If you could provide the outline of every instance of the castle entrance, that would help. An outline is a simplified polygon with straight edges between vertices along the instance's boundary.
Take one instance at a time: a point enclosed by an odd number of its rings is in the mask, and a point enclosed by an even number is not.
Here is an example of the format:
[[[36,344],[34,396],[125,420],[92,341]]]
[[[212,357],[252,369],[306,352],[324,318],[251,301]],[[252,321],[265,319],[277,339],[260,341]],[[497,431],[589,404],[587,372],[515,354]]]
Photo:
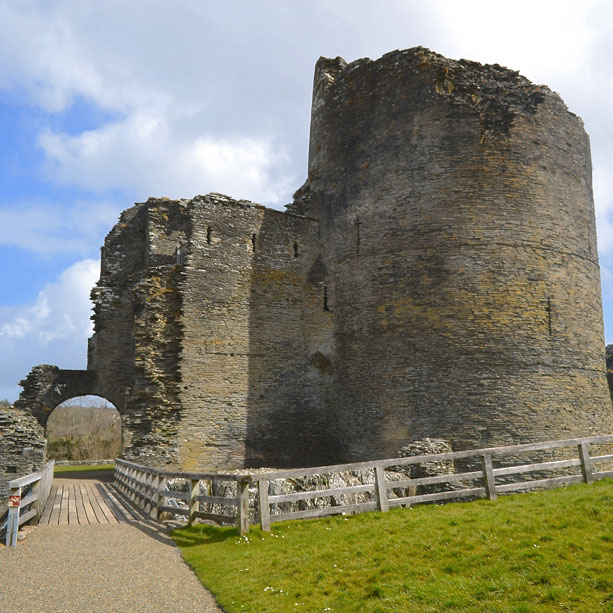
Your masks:
[[[47,458],[59,461],[90,461],[94,463],[100,460],[112,459],[119,456],[121,450],[122,436],[121,417],[115,406],[107,400],[99,396],[88,395],[71,398],[59,404],[50,414],[46,422]]]

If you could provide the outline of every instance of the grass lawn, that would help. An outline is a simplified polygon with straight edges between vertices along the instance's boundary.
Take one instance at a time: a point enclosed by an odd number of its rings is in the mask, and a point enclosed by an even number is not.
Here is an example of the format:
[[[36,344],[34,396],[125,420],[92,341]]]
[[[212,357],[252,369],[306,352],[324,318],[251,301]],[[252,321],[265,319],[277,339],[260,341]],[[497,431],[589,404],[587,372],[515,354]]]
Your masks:
[[[210,589],[227,612],[247,611],[255,613],[297,611],[367,612],[456,611],[502,612],[563,611],[613,612],[613,480],[605,480],[587,486],[583,484],[557,490],[508,496],[492,501],[430,505],[355,516],[277,523],[270,535],[253,528],[247,537],[239,538],[236,529],[199,525],[174,531],[173,538],[205,586]]]
[[[93,471],[107,471],[105,470],[114,471],[114,465],[94,465],[84,465],[62,466],[54,466],[54,475],[65,473],[90,472]]]

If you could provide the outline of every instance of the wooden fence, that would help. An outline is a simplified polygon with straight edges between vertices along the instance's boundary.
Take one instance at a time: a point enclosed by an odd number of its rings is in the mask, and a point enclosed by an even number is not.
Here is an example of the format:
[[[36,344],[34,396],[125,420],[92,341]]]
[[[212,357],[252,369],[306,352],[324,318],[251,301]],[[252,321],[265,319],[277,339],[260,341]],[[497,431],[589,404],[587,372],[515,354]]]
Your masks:
[[[613,445],[613,435],[608,435],[502,447],[371,461],[358,463],[263,472],[245,470],[238,473],[191,473],[171,472],[142,466],[119,459],[115,460],[115,479],[118,486],[133,502],[157,519],[163,511],[184,516],[190,525],[197,518],[236,525],[241,535],[248,532],[250,523],[259,522],[263,530],[269,531],[271,522],[377,510],[384,512],[393,507],[485,496],[494,501],[499,494],[543,488],[553,488],[580,482],[590,483],[596,480],[613,476],[613,454],[591,456],[590,447],[597,445],[610,449]],[[349,486],[301,491],[296,487],[290,493],[270,494],[270,484],[284,479],[289,484],[308,476],[358,472],[370,474],[369,482]],[[458,462],[473,468],[465,471],[418,478],[397,478],[399,473],[410,471],[412,466],[446,462]],[[331,506],[284,511],[283,504],[317,500],[328,499]],[[565,449],[576,458],[535,461],[536,456],[560,454]],[[215,485],[232,493],[222,496],[203,495],[200,491]],[[419,486],[447,487],[447,491],[417,494]],[[168,482],[175,483],[183,479],[183,491],[166,489]],[[517,480],[528,473],[536,473],[536,479]],[[353,498],[353,502],[337,504],[338,497]],[[551,471],[564,472],[561,476],[541,477]],[[609,470],[596,470],[602,464],[608,464]],[[213,510],[201,511],[201,503]],[[248,496],[251,485],[252,499]]]
[[[5,525],[6,529],[6,546],[16,546],[18,529],[22,525],[40,516],[43,510],[50,492],[53,478],[54,460],[51,460],[40,470],[25,476],[12,480],[8,483],[9,489],[9,502],[8,517]]]

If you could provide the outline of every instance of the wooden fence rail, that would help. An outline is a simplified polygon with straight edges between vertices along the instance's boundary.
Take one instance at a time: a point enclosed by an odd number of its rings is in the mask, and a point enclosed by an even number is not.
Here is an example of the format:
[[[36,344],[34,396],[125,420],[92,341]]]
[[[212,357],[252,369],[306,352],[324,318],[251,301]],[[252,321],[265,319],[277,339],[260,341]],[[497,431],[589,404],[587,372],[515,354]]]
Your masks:
[[[542,488],[553,488],[580,482],[591,483],[596,480],[613,476],[613,454],[592,456],[589,446],[600,445],[610,450],[613,446],[613,435],[607,435],[466,451],[388,459],[357,463],[263,472],[242,471],[238,473],[185,473],[160,470],[117,459],[115,463],[115,479],[118,486],[133,502],[157,519],[164,512],[184,516],[189,525],[198,518],[237,526],[241,535],[248,532],[250,523],[260,522],[262,530],[269,531],[271,522],[377,510],[383,511],[400,506],[486,496],[493,501],[499,494]],[[295,481],[313,475],[328,475],[348,472],[368,475],[369,482],[356,485],[301,491]],[[417,478],[397,479],[412,466],[461,460],[470,470]],[[524,454],[555,453],[565,449],[575,450],[577,457],[547,461],[519,460]],[[314,508],[281,510],[292,503],[314,504],[316,499],[328,499],[329,505]],[[290,493],[270,494],[271,483],[286,479],[286,485],[295,487]],[[419,486],[442,486],[448,490],[416,493]],[[232,491],[227,496],[201,494],[201,482],[205,490]],[[565,470],[562,476],[542,478],[543,473]],[[537,473],[536,479],[516,480],[527,473]],[[168,486],[178,481],[184,482],[181,491]],[[352,501],[338,504],[338,496],[352,497]],[[600,464],[607,464],[609,469],[597,471]],[[201,511],[201,504],[210,506],[210,511]],[[506,464],[495,468],[494,461]],[[574,468],[581,472],[568,474]],[[250,485],[253,490],[251,500],[249,495]]]
[[[6,546],[16,546],[18,530],[20,526],[40,516],[43,510],[50,492],[53,478],[54,460],[51,460],[40,470],[25,476],[12,480],[8,483],[9,489],[9,502],[8,517],[6,523]]]

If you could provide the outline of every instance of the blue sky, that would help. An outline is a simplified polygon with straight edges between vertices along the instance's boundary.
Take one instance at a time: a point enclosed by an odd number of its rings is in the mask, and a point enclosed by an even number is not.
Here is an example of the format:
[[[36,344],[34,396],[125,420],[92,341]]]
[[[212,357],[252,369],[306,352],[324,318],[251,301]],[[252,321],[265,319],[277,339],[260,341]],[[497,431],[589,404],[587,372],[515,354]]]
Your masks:
[[[391,0],[229,1],[222,3],[205,0],[56,1],[0,0],[0,262],[0,398],[16,399],[20,389],[16,383],[37,363],[53,363],[65,368],[85,367],[86,340],[91,332],[89,293],[99,274],[99,247],[122,210],[151,196],[186,197],[215,191],[281,208],[305,179],[313,66],[319,56],[378,57],[390,50],[423,45],[447,56],[505,65],[559,92],[571,110],[583,118],[592,143],[595,194],[607,343],[613,342],[613,126],[610,102],[613,97],[613,3],[609,1],[568,2],[564,0],[504,3],[470,0]]]

